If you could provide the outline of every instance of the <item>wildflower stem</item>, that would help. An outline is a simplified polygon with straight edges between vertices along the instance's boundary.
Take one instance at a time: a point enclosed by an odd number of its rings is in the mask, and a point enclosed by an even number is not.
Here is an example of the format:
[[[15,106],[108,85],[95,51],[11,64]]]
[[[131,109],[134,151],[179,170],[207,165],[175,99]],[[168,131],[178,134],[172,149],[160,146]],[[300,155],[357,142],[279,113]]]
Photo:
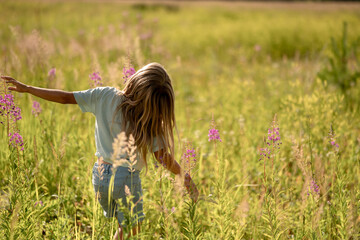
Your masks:
[[[311,173],[312,177],[314,177],[313,160],[312,146],[311,141],[311,128],[310,130],[311,120],[309,116],[307,123],[308,140],[309,149],[310,153],[310,157]]]
[[[20,153],[18,147],[19,146],[16,146],[17,156],[18,164],[17,168],[19,172],[17,173],[21,174],[20,171]]]
[[[215,140],[214,143],[214,148],[217,165],[217,168],[218,178],[220,178],[220,162],[218,156],[217,149],[217,145]]]
[[[263,162],[264,168],[264,172],[263,173],[264,177],[264,181],[265,193],[267,192],[266,181],[266,159],[265,157]]]
[[[9,139],[10,127],[9,118],[9,114],[6,114],[7,120],[7,139],[8,137],[9,149],[10,147],[10,143]],[[8,95],[7,94],[7,90],[6,81],[3,81],[4,85],[4,96]],[[8,109],[5,110],[8,111]]]

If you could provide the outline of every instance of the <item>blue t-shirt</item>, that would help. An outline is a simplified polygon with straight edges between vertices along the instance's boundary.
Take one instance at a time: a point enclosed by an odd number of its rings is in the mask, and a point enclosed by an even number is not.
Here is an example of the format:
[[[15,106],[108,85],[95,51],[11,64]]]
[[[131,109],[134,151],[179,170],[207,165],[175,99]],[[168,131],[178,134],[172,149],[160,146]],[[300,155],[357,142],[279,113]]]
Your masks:
[[[105,162],[113,163],[112,155],[113,153],[113,142],[120,132],[124,131],[122,128],[122,124],[123,118],[120,110],[113,123],[113,116],[117,107],[121,102],[123,98],[123,93],[115,88],[111,87],[100,87],[83,91],[77,91],[73,92],[76,101],[83,113],[84,112],[90,112],[94,114],[96,118],[95,127],[95,135],[96,151],[95,155],[98,157],[102,157]],[[134,167],[136,170],[141,170],[145,164],[145,163],[137,150],[136,152],[137,158],[137,162]],[[152,152],[158,151],[159,147],[157,143],[157,139],[156,136],[153,140]],[[124,162],[116,165],[128,167],[128,163]],[[121,159],[128,158],[128,156],[121,156]]]

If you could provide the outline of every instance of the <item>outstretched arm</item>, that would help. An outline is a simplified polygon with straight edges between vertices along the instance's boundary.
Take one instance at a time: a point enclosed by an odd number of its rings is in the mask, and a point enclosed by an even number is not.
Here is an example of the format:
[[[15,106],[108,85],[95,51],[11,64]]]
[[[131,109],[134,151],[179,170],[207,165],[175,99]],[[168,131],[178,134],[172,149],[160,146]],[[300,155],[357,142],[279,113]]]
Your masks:
[[[155,157],[158,162],[160,163],[167,169],[176,175],[178,175],[182,173],[181,171],[181,167],[180,166],[176,160],[174,160],[173,164],[169,164],[170,160],[172,156],[161,149],[160,151],[154,152]],[[196,186],[191,177],[189,174],[185,174],[184,179],[184,184],[191,198],[196,202],[198,199],[199,193]]]
[[[24,84],[18,81],[11,77],[7,76],[1,76],[1,78],[5,80],[7,84],[11,84],[14,86],[7,88],[12,91],[29,93],[33,95],[49,101],[65,104],[75,104],[77,103],[72,92],[68,92],[60,90],[43,88],[36,87]]]

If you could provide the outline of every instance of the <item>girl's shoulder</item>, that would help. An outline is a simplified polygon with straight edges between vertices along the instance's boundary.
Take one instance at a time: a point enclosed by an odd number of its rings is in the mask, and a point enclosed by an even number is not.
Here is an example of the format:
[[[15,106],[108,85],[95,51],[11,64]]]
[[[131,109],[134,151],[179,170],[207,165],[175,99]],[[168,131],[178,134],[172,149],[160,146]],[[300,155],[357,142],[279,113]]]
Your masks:
[[[109,103],[109,107],[114,105],[113,104],[119,105],[124,99],[124,95],[123,91],[119,90],[118,88],[114,87],[106,86],[108,87],[98,87],[97,90],[99,91],[98,100],[99,104],[104,104],[108,105]]]
[[[99,96],[101,97],[118,96],[122,96],[123,94],[123,92],[117,88],[115,87],[106,86],[104,87],[99,87],[95,88],[95,91],[97,91]]]

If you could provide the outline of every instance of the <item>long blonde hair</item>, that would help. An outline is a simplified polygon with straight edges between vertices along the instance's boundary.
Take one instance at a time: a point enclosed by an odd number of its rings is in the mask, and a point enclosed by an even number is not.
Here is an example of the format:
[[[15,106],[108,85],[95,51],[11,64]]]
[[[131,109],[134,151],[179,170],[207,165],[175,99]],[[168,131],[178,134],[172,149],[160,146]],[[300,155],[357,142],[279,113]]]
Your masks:
[[[157,143],[166,153],[170,151],[171,159],[167,159],[166,163],[171,166],[174,162],[174,141],[173,130],[175,126],[174,99],[174,93],[170,78],[163,66],[158,63],[150,63],[139,70],[128,79],[122,92],[123,96],[123,101],[117,106],[114,117],[121,111],[123,118],[122,127],[128,137],[131,133],[134,138],[137,148],[145,163],[147,170],[147,152],[152,149],[154,142],[154,137],[157,137]]]

